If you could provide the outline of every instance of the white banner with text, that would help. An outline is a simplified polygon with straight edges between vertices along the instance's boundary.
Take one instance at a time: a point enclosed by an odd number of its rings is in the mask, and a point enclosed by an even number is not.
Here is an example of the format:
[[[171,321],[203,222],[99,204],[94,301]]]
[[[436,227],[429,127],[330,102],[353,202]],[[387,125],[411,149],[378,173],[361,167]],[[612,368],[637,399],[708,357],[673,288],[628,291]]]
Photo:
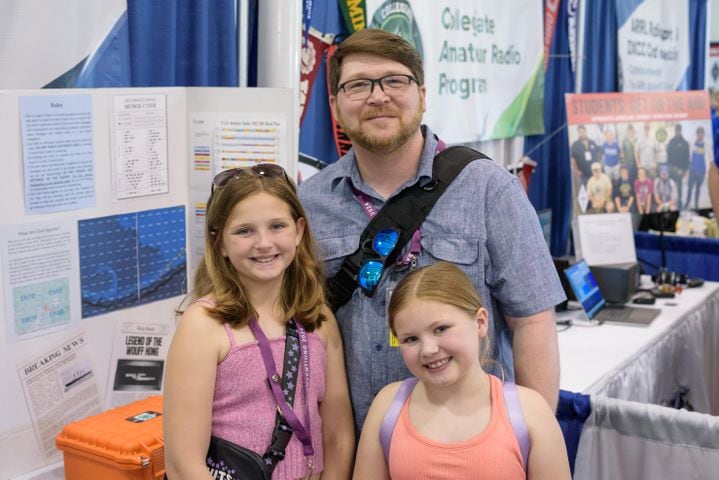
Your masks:
[[[544,74],[543,9],[542,2],[535,0],[517,0],[510,2],[496,2],[485,0],[439,0],[430,2],[413,0],[366,0],[370,28],[380,28],[398,34],[412,43],[423,58],[427,91],[427,111],[423,119],[448,143],[463,143],[544,133],[543,116]]]
[[[634,1],[617,0],[617,43],[619,67],[620,91],[632,92],[651,91],[672,91],[680,88],[690,62],[689,45],[689,12],[688,1],[665,0],[652,0]]]

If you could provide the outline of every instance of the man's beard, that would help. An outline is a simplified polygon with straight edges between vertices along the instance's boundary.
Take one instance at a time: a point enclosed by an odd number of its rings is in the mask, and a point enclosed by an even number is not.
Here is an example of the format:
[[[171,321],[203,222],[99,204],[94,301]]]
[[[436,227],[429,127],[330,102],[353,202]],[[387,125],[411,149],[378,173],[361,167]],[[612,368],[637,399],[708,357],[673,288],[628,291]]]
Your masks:
[[[399,116],[400,126],[399,131],[395,136],[384,138],[378,138],[370,134],[363,128],[361,124],[363,120],[372,116],[379,115],[387,111],[381,108],[365,113],[364,118],[360,120],[360,125],[356,128],[348,128],[343,125],[342,114],[339,108],[337,110],[338,121],[343,128],[347,136],[351,139],[353,144],[357,145],[375,154],[388,154],[394,152],[408,142],[411,137],[416,133],[420,126],[423,114],[422,109],[417,107],[416,114],[405,123]]]

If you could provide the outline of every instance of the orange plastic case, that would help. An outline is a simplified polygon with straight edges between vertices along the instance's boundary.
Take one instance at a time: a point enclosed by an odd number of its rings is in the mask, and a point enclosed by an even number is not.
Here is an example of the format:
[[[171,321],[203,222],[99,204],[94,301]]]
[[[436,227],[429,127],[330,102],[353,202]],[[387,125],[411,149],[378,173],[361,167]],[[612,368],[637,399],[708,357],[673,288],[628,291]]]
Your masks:
[[[163,433],[162,428],[162,396],[155,396],[95,415],[67,425],[56,437],[56,446],[63,452],[65,480],[161,480],[165,473]]]

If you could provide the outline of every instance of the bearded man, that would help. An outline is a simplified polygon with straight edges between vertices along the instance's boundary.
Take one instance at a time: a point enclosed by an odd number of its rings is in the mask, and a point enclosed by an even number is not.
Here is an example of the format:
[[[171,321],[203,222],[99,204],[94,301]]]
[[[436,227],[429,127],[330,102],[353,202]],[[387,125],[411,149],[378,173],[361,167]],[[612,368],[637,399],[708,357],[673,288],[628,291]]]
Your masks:
[[[537,216],[517,178],[497,163],[485,158],[470,162],[444,192],[400,255],[397,263],[385,268],[372,297],[355,288],[350,300],[335,312],[343,337],[348,375],[358,434],[374,395],[385,385],[409,376],[395,339],[391,337],[385,312],[394,287],[410,270],[442,260],[454,263],[469,275],[482,297],[490,316],[491,352],[506,378],[541,392],[553,409],[557,405],[559,382],[559,361],[554,306],[566,298],[546,245]],[[360,236],[370,220],[389,199],[418,182],[422,185],[431,182],[434,157],[446,146],[421,120],[426,107],[426,90],[421,58],[415,48],[399,36],[375,28],[357,31],[340,44],[330,61],[330,107],[354,146],[345,156],[301,184],[299,194],[324,257],[326,276],[333,277],[346,257],[358,248]],[[453,358],[451,352],[427,352],[427,366],[439,374]],[[437,324],[438,335],[447,326]]]

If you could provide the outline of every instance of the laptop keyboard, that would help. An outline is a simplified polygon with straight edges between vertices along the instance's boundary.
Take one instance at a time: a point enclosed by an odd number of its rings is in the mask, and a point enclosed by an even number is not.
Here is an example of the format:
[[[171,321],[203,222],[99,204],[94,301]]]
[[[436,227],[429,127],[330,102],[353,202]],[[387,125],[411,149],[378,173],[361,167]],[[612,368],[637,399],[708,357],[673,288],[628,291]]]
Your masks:
[[[608,322],[624,324],[643,325],[648,325],[660,314],[660,310],[655,308],[635,308],[627,306],[613,307],[601,309],[593,319],[603,322]]]
[[[603,308],[594,318],[597,320],[605,322],[619,322],[626,321],[628,317],[632,314],[632,310],[628,308]]]

